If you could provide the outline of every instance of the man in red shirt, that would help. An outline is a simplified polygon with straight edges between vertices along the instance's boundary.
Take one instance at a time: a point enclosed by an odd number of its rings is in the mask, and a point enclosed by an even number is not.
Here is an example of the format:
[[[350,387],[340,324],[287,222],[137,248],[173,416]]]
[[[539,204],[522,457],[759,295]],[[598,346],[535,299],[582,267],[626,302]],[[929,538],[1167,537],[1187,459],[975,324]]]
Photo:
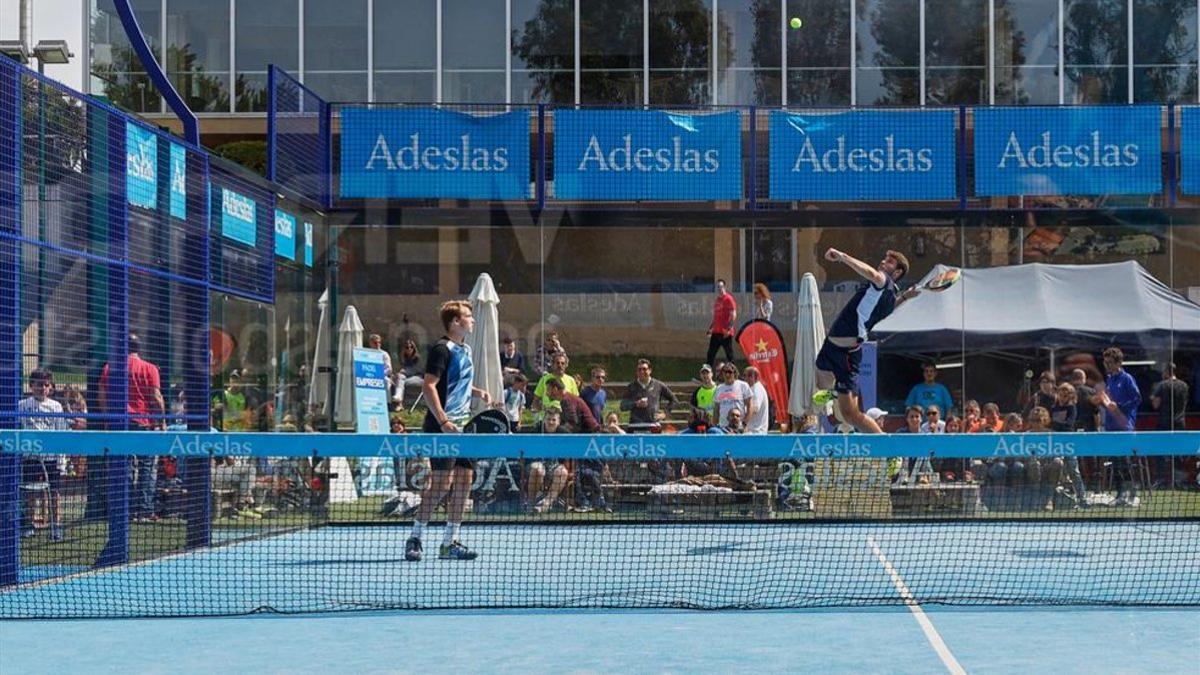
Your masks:
[[[157,366],[140,357],[140,342],[137,335],[131,333],[128,339],[127,371],[128,377],[127,413],[135,429],[150,430],[165,428],[165,402],[161,392],[160,372]],[[138,498],[131,500],[130,509],[133,518],[156,520],[155,508],[157,456],[135,456],[131,458],[135,474],[133,492]],[[109,378],[109,364],[105,364],[101,372],[99,397],[102,411],[111,413],[108,406]],[[159,416],[154,419],[147,417],[153,414]]]
[[[737,316],[737,309],[736,302],[731,294],[727,292],[724,279],[717,279],[716,296],[713,307],[713,318],[707,333],[710,339],[706,361],[709,365],[714,365],[716,354],[723,346],[727,362],[734,362],[733,347],[734,326]]]

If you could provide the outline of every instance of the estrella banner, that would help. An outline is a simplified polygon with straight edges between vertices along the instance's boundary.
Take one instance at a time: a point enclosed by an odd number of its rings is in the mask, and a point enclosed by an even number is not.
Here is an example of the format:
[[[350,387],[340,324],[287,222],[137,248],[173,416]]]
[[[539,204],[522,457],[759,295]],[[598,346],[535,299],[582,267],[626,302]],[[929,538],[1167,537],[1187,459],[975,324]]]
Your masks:
[[[1200,108],[1194,107],[1181,107],[1181,164],[1180,187],[1182,193],[1189,195],[1200,195]]]
[[[698,115],[636,110],[557,110],[554,116],[554,195],[556,199],[697,201],[720,200],[742,199],[741,115],[737,112]]]
[[[157,137],[153,132],[144,129],[132,122],[126,122],[126,187],[128,203],[137,206],[148,209],[157,209],[157,179],[158,175],[157,156]]]
[[[186,219],[187,215],[186,205],[187,199],[186,185],[187,161],[186,150],[178,144],[170,143],[169,211],[171,216],[180,219]]]
[[[387,405],[387,386],[385,376],[385,353],[381,350],[356,347],[353,351],[355,394],[355,407],[358,433],[380,434],[390,432]]]
[[[294,261],[296,249],[296,217],[276,208],[274,215],[275,247],[275,254],[288,260]]]
[[[312,223],[304,222],[304,265],[307,267],[312,267],[314,262],[314,252],[313,229]]]
[[[955,112],[951,110],[920,111],[772,112],[769,123],[770,147],[769,197],[775,200],[846,201],[879,200],[950,200],[956,198],[956,159]]]
[[[737,342],[745,355],[749,365],[755,366],[760,374],[760,381],[766,389],[770,400],[774,406],[775,420],[779,423],[787,423],[789,416],[788,406],[789,400],[789,376],[786,349],[782,336],[777,326],[764,319],[755,319],[742,326],[737,335]]]
[[[524,110],[485,116],[432,108],[398,109],[346,108],[341,115],[340,197],[345,198],[418,198],[527,199],[530,195],[529,113]]]
[[[1156,194],[1162,191],[1161,110],[1159,106],[1093,106],[1089,107],[998,107],[974,109],[974,185],[976,196]]]
[[[257,225],[256,204],[253,199],[226,188],[220,188],[222,209],[221,232],[223,236],[252,247],[256,246]]]

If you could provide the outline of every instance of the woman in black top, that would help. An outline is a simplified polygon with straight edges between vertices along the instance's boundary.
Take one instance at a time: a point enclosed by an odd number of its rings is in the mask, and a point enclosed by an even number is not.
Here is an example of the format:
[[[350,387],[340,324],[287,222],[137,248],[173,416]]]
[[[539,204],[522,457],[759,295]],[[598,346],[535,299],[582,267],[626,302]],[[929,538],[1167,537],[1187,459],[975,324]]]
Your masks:
[[[1062,383],[1056,389],[1056,396],[1054,404],[1050,407],[1051,423],[1051,430],[1055,432],[1070,432],[1075,430],[1078,410],[1077,405],[1077,395],[1074,386],[1068,383]]]

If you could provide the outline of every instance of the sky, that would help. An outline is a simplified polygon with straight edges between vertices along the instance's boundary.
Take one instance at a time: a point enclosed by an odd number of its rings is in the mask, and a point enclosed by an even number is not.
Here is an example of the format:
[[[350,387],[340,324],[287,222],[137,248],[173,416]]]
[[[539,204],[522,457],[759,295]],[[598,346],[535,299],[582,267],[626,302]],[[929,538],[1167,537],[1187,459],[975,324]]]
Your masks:
[[[75,56],[68,65],[48,65],[45,70],[47,75],[76,89],[82,88],[86,59],[83,53],[83,13],[86,0],[31,0],[33,9],[32,30],[32,43],[45,39],[65,39]],[[19,14],[20,0],[0,0],[0,39],[17,39],[19,35]]]

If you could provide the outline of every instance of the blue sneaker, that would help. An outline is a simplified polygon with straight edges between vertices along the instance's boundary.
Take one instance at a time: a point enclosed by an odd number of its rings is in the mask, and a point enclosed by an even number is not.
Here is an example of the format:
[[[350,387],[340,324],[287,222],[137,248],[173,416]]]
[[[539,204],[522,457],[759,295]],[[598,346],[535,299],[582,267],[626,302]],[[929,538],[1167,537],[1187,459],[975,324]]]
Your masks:
[[[423,556],[423,547],[420,539],[416,537],[411,537],[406,540],[405,555],[405,560],[412,562],[421,561]]]
[[[443,544],[440,548],[439,555],[439,559],[466,560],[472,560],[478,557],[478,553],[470,550],[458,541],[455,541],[448,545]]]

